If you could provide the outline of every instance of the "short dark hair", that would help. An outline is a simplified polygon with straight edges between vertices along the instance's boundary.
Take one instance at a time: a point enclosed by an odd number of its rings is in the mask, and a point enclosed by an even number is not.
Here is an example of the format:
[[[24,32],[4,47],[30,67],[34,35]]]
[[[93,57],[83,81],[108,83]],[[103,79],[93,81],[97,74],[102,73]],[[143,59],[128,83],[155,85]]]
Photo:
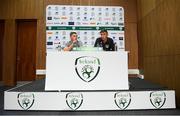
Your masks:
[[[101,33],[105,33],[104,32],[108,33],[109,32],[105,29],[103,29],[99,32]]]
[[[74,35],[72,34],[78,34],[75,32],[70,32],[70,36]]]

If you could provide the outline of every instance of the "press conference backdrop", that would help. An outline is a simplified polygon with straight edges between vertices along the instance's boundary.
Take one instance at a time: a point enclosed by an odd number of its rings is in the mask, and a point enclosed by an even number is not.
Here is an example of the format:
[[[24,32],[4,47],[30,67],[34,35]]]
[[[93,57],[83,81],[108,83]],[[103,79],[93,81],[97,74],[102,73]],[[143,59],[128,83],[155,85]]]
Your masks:
[[[123,7],[107,6],[81,6],[59,5],[48,5],[46,9],[46,27],[47,51],[55,51],[60,50],[65,47],[66,43],[70,40],[69,34],[73,31],[77,32],[79,41],[82,41],[84,46],[94,46],[95,41],[100,35],[99,33],[101,29],[107,29],[109,33],[109,37],[111,37],[117,45],[117,50],[120,51],[120,50],[124,51],[125,47],[124,28],[124,11]]]

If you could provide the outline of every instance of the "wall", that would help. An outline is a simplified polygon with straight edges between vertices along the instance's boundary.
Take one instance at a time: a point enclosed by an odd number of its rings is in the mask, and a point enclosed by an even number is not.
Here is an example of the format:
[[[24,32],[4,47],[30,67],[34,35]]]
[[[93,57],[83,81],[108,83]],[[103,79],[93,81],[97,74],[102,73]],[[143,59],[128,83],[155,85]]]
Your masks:
[[[82,5],[115,6],[123,6],[125,9],[125,31],[126,41],[125,39],[126,47],[126,51],[130,51],[129,58],[129,68],[133,69],[137,69],[138,67],[138,51],[137,30],[137,7],[136,0],[1,0],[0,3],[0,19],[5,19],[5,23],[4,46],[4,52],[3,59],[5,59],[3,62],[3,80],[5,85],[14,85],[17,83],[15,82],[16,60],[16,19],[37,19],[37,29],[36,62],[36,69],[45,69],[45,52],[46,48],[45,27],[45,9],[48,4],[69,5]],[[40,78],[45,76],[37,76],[37,78]]]
[[[3,46],[4,32],[4,21],[2,20],[0,20],[0,83],[2,80],[2,68],[3,58],[2,60],[3,54]]]
[[[180,28],[179,20],[180,18],[180,1],[178,0],[145,0],[139,0],[137,1],[138,7],[138,28],[139,50],[139,63],[140,69],[143,69],[144,73],[145,79],[155,83],[160,84],[163,86],[167,86],[169,89],[173,89],[176,90],[177,104],[179,107],[180,105],[180,88],[179,84],[180,80],[180,72],[179,74],[180,66],[180,32],[179,34]]]
[[[4,61],[3,62],[3,72],[2,70],[3,76],[3,81],[5,85],[11,85],[11,86],[16,84],[16,46],[17,39],[16,28],[16,20],[19,19],[37,19],[37,39],[36,52],[37,56],[36,61],[37,62],[36,67],[37,69],[42,68],[44,68],[45,64],[45,28],[44,15],[45,17],[44,10],[44,0],[1,0],[0,3],[0,19],[4,19],[5,21],[5,29],[3,47],[4,45],[3,57]]]

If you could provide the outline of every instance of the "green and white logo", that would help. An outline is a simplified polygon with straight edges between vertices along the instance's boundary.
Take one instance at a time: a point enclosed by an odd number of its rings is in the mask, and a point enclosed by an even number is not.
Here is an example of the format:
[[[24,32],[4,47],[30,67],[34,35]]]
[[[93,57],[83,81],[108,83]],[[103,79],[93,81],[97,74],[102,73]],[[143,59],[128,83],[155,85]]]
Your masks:
[[[95,79],[97,76],[100,70],[100,60],[98,58],[89,56],[82,56],[84,57],[80,57],[75,60],[75,69],[77,74],[80,78],[81,79],[86,82],[89,82]]]
[[[18,103],[21,107],[22,108],[25,110],[27,110],[33,106],[35,98],[33,93],[19,93],[17,97],[18,101]]]
[[[166,100],[166,96],[165,92],[155,91],[157,92],[151,92],[150,95],[150,101],[151,103],[155,108],[159,109],[164,105]]]
[[[83,101],[83,95],[80,93],[70,93],[66,94],[66,102],[69,107],[73,110],[76,110],[82,105]]]
[[[115,104],[122,110],[126,109],[130,104],[131,102],[131,94],[128,92],[117,92],[119,93],[115,93],[114,98]]]

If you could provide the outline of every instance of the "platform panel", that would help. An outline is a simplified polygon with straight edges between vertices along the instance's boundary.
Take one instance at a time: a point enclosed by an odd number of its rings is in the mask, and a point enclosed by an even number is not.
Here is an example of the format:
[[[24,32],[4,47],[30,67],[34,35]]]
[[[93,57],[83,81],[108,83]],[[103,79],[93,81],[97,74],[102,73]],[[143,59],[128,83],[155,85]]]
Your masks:
[[[129,90],[127,91],[147,91],[152,90],[150,91],[164,90],[168,90],[167,87],[162,86],[157,84],[152,83],[143,79],[137,78],[130,78],[128,79],[129,83]],[[9,90],[7,91],[12,92],[46,92],[45,89],[45,79],[41,79],[39,80],[38,80],[28,83],[25,84],[20,86],[21,87],[16,87]]]
[[[85,110],[133,110],[154,109],[168,109],[175,108],[175,92],[172,90],[165,90],[167,91],[161,90],[163,91],[126,91],[104,92],[20,92],[6,91],[5,94],[4,109],[7,110],[56,110],[60,111],[71,110],[76,110],[80,111]]]

